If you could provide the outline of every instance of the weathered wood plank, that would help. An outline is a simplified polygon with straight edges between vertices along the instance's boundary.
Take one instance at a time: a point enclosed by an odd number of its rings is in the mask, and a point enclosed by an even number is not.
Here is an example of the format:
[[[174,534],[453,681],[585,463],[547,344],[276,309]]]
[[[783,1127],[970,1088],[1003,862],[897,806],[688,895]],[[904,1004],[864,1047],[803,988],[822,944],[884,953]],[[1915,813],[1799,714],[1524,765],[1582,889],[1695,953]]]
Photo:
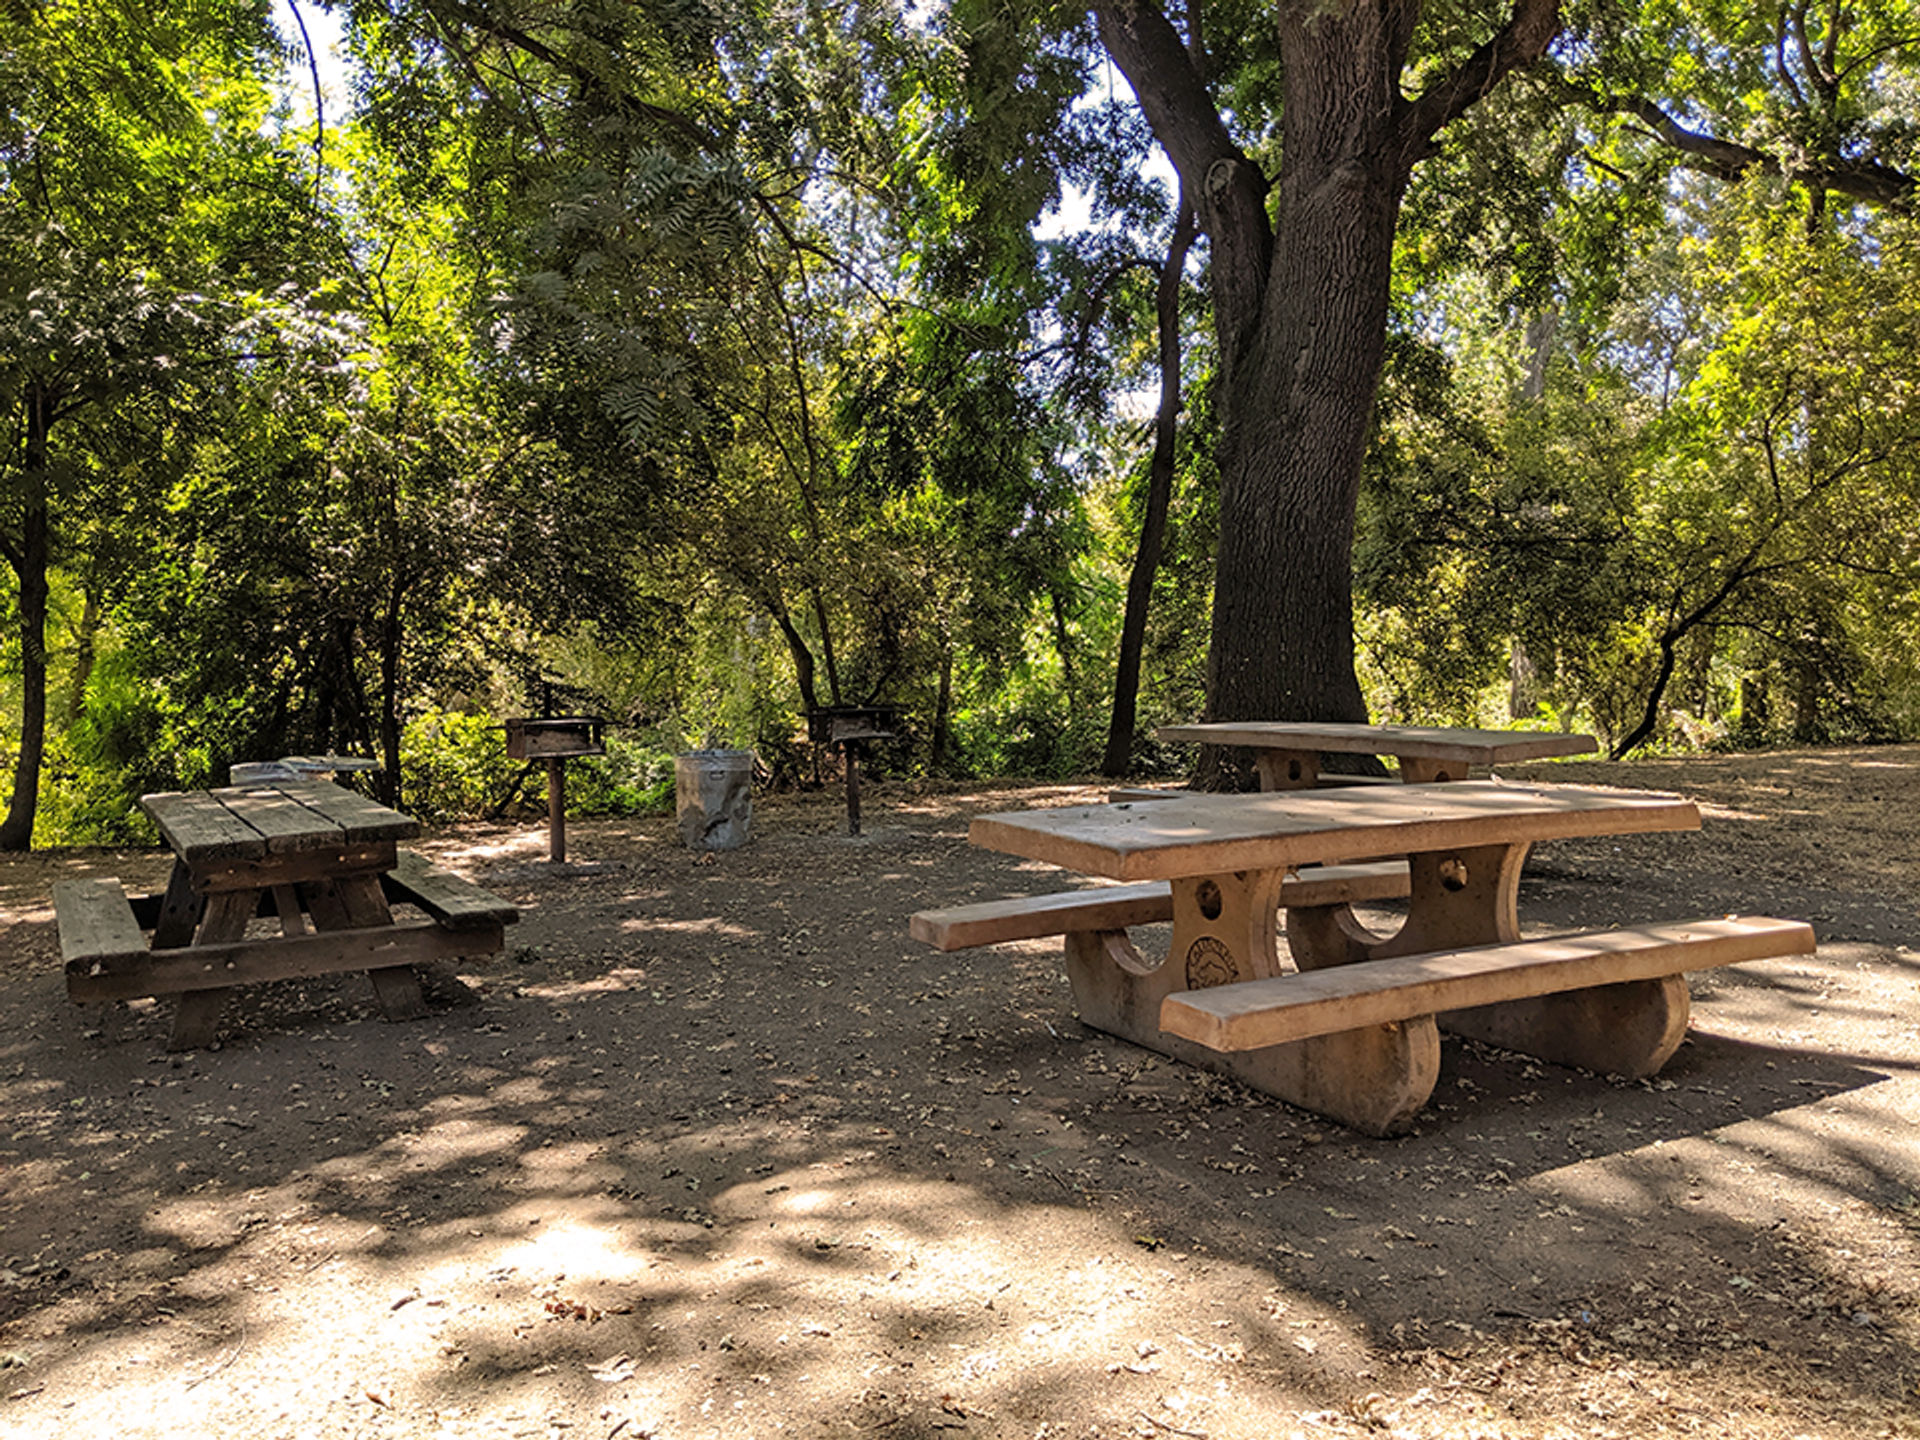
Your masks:
[[[140,798],[139,805],[151,817],[177,856],[192,866],[221,860],[263,859],[268,853],[266,838],[234,814],[209,791],[151,793]]]
[[[348,926],[354,928],[392,923],[392,916],[379,874],[360,874],[341,878],[337,883],[336,890],[345,912]]]
[[[915,938],[946,951],[1082,931],[1116,930],[1171,920],[1173,912],[1171,889],[1165,881],[1151,881],[1130,885],[1096,887],[1041,896],[1005,899],[918,913],[910,918],[910,932]],[[1292,907],[1316,907],[1400,898],[1409,893],[1409,873],[1405,862],[1386,861],[1363,865],[1312,867],[1287,877],[1281,887],[1281,904]]]
[[[193,940],[194,946],[239,941],[245,937],[248,924],[259,911],[260,897],[256,892],[232,891],[213,894],[209,897]]]
[[[204,897],[193,889],[191,866],[177,857],[170,873],[166,890],[160,898],[153,926],[153,949],[171,948],[189,943],[196,928],[204,905]]]
[[[1099,887],[1039,896],[1004,899],[917,913],[910,918],[909,929],[912,937],[945,952],[1079,931],[1115,930],[1167,921],[1172,915],[1171,889],[1166,882],[1150,881],[1132,885]]]
[[[1218,1051],[1245,1051],[1365,1026],[1391,1023],[1466,1008],[1624,982],[1659,978],[1689,970],[1813,951],[1814,935],[1805,923],[1758,917],[1728,917],[1687,923],[1673,923],[1370,961],[1168,995],[1162,1006],[1160,1024],[1169,1033]]]
[[[357,842],[396,841],[417,837],[421,829],[417,820],[358,793],[328,782],[312,780],[279,783],[276,788],[327,821],[340,827],[348,840]]]
[[[1391,786],[1236,795],[1202,795],[1132,804],[1098,804],[987,815],[973,819],[968,838],[977,845],[1124,882],[1340,862],[1498,844],[1520,844],[1564,837],[1699,828],[1699,812],[1690,800],[1652,792],[1460,782],[1433,786]]]
[[[217,1037],[218,1021],[229,993],[228,988],[218,987],[182,993],[177,998],[167,1049],[176,1052],[209,1047]]]
[[[253,859],[211,861],[192,867],[192,887],[203,895],[232,890],[259,890],[282,884],[302,884],[350,875],[380,874],[395,863],[396,847],[392,841],[343,843],[331,850],[299,851]]]
[[[348,842],[346,829],[321,815],[286,792],[281,783],[227,787],[210,792],[230,814],[258,833],[262,838],[270,855],[336,848]]]
[[[173,994],[276,980],[444,961],[496,952],[504,946],[504,933],[500,928],[453,931],[429,922],[416,925],[387,925],[257,941],[235,941],[147,953],[144,963],[126,972],[81,973],[69,970],[69,993],[76,1001],[91,1002]]]
[[[440,925],[455,929],[513,924],[519,919],[517,907],[482,887],[435,865],[415,852],[401,851],[383,882],[390,900],[410,902],[430,914]]]
[[[60,881],[53,886],[53,900],[63,961],[68,967],[110,964],[144,956],[148,944],[120,880],[108,877]]]
[[[410,965],[373,968],[368,974],[384,1016],[389,1022],[401,1022],[423,1018],[428,1012],[418,975]]]
[[[1121,786],[1108,789],[1107,798],[1110,803],[1125,803],[1163,799],[1175,799],[1206,793],[1179,786]],[[1316,776],[1315,785],[1322,789],[1399,784],[1399,780],[1392,776],[1354,775],[1339,773],[1323,773]]]

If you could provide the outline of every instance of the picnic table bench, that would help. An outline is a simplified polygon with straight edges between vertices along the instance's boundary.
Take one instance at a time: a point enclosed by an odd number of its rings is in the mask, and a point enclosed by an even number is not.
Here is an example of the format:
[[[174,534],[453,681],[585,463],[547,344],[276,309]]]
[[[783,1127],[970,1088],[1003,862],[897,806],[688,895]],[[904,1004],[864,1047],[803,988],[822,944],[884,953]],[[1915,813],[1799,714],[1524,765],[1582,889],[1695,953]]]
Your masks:
[[[1439,1027],[1559,1063],[1637,1078],[1655,1073],[1680,1045],[1689,1019],[1685,971],[1813,950],[1807,924],[1761,917],[1729,917],[1523,940],[1516,911],[1520,871],[1532,843],[1555,838],[1698,828],[1698,809],[1671,794],[1465,782],[1183,797],[978,816],[969,831],[974,844],[1124,883],[1107,902],[1098,888],[994,917],[987,905],[921,913],[910,922],[914,935],[944,948],[1061,932],[1076,1006],[1085,1024],[1215,1071],[1367,1133],[1386,1135],[1409,1127],[1437,1080]],[[1369,932],[1350,911],[1353,900],[1383,897],[1389,854],[1404,854],[1408,918],[1392,935]],[[1172,939],[1163,961],[1141,955],[1127,927],[1170,918]],[[1285,908],[1290,969],[1278,951],[1278,912]],[[1316,886],[1321,870],[1352,877]]]
[[[499,951],[518,912],[509,902],[397,846],[420,829],[411,817],[326,782],[297,779],[215,790],[149,795],[140,801],[176,854],[168,886],[160,895],[129,895],[117,878],[75,879],[56,883],[53,897],[70,1000],[84,1004],[165,995],[178,996],[169,1048],[186,1050],[211,1043],[227,992],[237,984],[365,970],[388,1020],[408,1019],[426,1013],[414,966]],[[424,922],[397,922],[391,908],[398,901],[425,911]],[[255,918],[277,920],[278,934],[248,935]]]

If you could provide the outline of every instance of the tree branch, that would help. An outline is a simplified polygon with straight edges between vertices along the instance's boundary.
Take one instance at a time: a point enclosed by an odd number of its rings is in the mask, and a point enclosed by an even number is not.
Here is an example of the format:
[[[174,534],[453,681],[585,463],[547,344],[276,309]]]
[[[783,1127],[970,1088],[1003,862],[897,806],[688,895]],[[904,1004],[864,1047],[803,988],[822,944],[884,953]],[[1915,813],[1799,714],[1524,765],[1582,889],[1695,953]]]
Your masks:
[[[1489,93],[1509,72],[1539,62],[1561,27],[1557,0],[1518,0],[1505,26],[1456,69],[1413,100],[1403,101],[1399,120],[1403,159],[1409,166],[1428,149],[1436,133]]]
[[[1683,165],[1728,181],[1737,181],[1753,170],[1810,183],[1871,204],[1894,206],[1910,201],[1916,188],[1916,177],[1889,166],[1828,155],[1790,169],[1776,155],[1684,127],[1656,103],[1641,96],[1608,94],[1564,75],[1558,82],[1563,96],[1600,114],[1621,114],[1639,121],[1654,138],[1681,155]]]
[[[1199,227],[1210,239],[1212,288],[1217,316],[1258,316],[1271,267],[1274,239],[1266,205],[1268,180],[1258,165],[1236,146],[1208,91],[1193,53],[1158,7],[1146,0],[1091,0],[1103,47],[1127,78],[1154,133],[1176,168],[1182,191],[1193,204]],[[1231,374],[1242,338],[1223,337],[1222,371]]]
[[[1234,142],[1209,93],[1191,52],[1162,12],[1146,0],[1095,0],[1093,11],[1104,48],[1126,76],[1155,135],[1174,165],[1186,194],[1193,198],[1200,227],[1213,241],[1213,263],[1252,280],[1254,295],[1266,279],[1272,239],[1265,208],[1268,179]]]
[[[443,21],[453,20],[470,29],[499,40],[600,92],[624,110],[709,153],[724,153],[721,138],[680,112],[643,100],[609,82],[607,78],[560,51],[523,28],[487,14],[462,0],[433,0],[428,11]]]
[[[325,169],[325,129],[323,89],[316,55],[311,38],[296,0],[287,0],[287,7],[299,31],[307,58],[315,105],[315,137],[314,144],[315,164],[314,193],[316,207],[321,203]]]

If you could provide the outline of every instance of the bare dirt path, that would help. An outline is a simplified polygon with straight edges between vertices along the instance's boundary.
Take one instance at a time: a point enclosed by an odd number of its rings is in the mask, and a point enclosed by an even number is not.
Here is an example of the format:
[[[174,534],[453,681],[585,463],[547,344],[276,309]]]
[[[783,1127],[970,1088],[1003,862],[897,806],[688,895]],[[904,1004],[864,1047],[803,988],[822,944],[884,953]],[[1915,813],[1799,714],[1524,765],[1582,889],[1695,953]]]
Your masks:
[[[758,802],[751,846],[706,859],[680,848],[669,822],[573,822],[568,867],[547,866],[543,830],[472,827],[434,834],[426,848],[524,907],[507,956],[441,980],[429,1020],[385,1025],[363,977],[260,988],[231,1008],[221,1049],[169,1057],[160,1007],[81,1012],[65,1001],[47,898],[52,878],[88,869],[157,884],[163,856],[83,852],[0,859],[0,1430],[4,1436],[878,1436],[882,1437],[1920,1435],[1920,895],[1920,748],[1904,747],[1507,771],[1681,790],[1705,803],[1705,832],[1542,846],[1522,890],[1522,917],[1547,929],[1750,910],[1813,919],[1819,955],[1695,976],[1695,1034],[1660,1078],[1627,1085],[1449,1041],[1434,1104],[1411,1137],[1369,1141],[1080,1027],[1053,943],[938,956],[905,936],[913,909],[1061,886],[1058,874],[965,846],[970,813],[1095,796],[1075,787],[868,791],[866,836],[848,839],[837,796]]]

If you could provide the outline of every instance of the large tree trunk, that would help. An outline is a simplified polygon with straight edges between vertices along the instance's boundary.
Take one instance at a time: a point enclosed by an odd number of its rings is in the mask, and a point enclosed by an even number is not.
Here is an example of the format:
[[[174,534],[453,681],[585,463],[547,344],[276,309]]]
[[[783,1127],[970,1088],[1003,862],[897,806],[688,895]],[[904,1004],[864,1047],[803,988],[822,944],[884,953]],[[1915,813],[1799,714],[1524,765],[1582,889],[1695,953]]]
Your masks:
[[[1221,527],[1209,662],[1209,716],[1216,719],[1365,719],[1364,701],[1352,666],[1351,545],[1360,474],[1384,349],[1395,226],[1411,169],[1439,133],[1515,68],[1537,60],[1559,27],[1555,0],[1514,0],[1511,15],[1486,43],[1410,100],[1399,89],[1421,8],[1417,0],[1272,0],[1285,74],[1282,168],[1274,223],[1269,225],[1265,178],[1233,141],[1197,67],[1165,17],[1149,0],[1093,0],[1102,42],[1128,80],[1195,205],[1210,245],[1214,315],[1221,355]]]
[[[1364,721],[1367,714],[1352,662],[1351,549],[1359,482],[1383,355],[1395,228],[1406,181],[1395,110],[1398,67],[1382,7],[1358,2],[1282,28],[1287,94],[1274,254],[1256,331],[1222,404],[1222,496],[1209,674],[1210,718]]]
[[[50,524],[47,476],[50,399],[39,386],[30,386],[27,397],[27,421],[23,463],[23,519],[17,549],[9,547],[18,579],[22,678],[21,732],[11,799],[4,822],[0,824],[0,851],[25,851],[31,848],[45,740],[47,659],[45,645],[49,592]]]

